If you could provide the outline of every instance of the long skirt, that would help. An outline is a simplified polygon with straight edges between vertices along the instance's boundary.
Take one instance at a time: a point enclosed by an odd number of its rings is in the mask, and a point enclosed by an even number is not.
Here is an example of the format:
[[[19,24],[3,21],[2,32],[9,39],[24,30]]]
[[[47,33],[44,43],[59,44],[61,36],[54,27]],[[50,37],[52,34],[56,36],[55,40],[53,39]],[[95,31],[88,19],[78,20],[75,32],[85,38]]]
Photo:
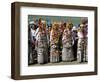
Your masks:
[[[87,62],[88,60],[88,55],[87,54],[88,50],[87,45],[87,36],[84,40],[84,56],[83,61]]]
[[[87,38],[83,39],[79,39],[78,41],[78,45],[77,56],[77,61],[80,62],[84,62],[88,61],[87,50]]]
[[[48,57],[47,48],[38,48],[38,54],[37,61],[39,64],[43,64],[48,62]]]
[[[51,48],[50,55],[50,61],[51,63],[55,63],[59,62],[59,51],[53,48]]]
[[[62,52],[62,61],[73,61],[74,59],[72,48],[73,47],[67,48],[68,47],[63,47]]]

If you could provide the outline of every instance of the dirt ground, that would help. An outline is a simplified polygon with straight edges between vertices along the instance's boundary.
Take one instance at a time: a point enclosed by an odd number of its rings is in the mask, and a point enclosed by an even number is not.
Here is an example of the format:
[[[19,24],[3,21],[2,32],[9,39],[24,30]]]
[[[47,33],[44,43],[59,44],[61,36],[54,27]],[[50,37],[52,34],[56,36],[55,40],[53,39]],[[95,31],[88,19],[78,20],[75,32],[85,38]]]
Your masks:
[[[80,63],[76,61],[71,61],[73,62],[64,62],[52,63],[40,64],[33,64],[29,65],[29,67],[34,66],[49,66],[62,65],[73,65],[84,64],[88,64],[88,62],[82,62]]]

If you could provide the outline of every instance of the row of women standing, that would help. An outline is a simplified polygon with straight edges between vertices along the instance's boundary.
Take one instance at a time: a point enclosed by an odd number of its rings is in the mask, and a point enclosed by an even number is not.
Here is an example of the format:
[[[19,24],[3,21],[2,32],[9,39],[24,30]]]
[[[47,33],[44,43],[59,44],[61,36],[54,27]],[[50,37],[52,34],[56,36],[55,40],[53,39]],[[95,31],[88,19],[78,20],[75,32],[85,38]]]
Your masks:
[[[35,46],[34,49],[30,49],[36,52],[34,53],[36,54],[31,54],[33,55],[28,57],[33,61],[34,64],[34,58],[31,56],[36,55],[37,55],[36,59],[39,64],[47,63],[49,62],[54,63],[62,61],[67,62],[71,62],[75,60],[77,60],[79,62],[83,62],[87,61],[87,21],[83,22],[79,25],[78,29],[75,28],[71,22],[68,22],[64,24],[56,23],[58,22],[53,23],[51,29],[48,30],[46,27],[46,25],[45,21],[40,21],[37,30],[36,28],[32,37],[34,40],[35,41],[31,41],[35,44],[30,44]]]

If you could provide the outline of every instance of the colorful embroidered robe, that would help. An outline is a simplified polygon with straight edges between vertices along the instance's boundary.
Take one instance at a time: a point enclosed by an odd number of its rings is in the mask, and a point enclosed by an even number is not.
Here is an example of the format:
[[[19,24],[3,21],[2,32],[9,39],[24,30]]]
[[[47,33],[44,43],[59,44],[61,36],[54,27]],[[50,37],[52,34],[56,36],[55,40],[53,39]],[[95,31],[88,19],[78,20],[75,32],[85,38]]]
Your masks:
[[[38,32],[37,43],[37,53],[38,55],[37,60],[39,64],[46,63],[48,62],[48,50],[47,39],[46,32],[44,31],[40,32]]]
[[[59,32],[58,31],[54,31],[52,30],[50,34],[50,46],[51,44],[50,49],[50,61],[51,63],[58,62],[59,62],[59,50],[58,46],[59,38]]]
[[[82,32],[78,32],[78,43],[77,54],[77,58],[78,62],[83,62],[87,61],[87,33],[86,36],[83,32],[82,30]]]
[[[72,32],[67,29],[65,29],[63,33],[62,40],[63,47],[62,52],[62,61],[72,61],[74,58],[72,48],[73,41],[72,38]]]

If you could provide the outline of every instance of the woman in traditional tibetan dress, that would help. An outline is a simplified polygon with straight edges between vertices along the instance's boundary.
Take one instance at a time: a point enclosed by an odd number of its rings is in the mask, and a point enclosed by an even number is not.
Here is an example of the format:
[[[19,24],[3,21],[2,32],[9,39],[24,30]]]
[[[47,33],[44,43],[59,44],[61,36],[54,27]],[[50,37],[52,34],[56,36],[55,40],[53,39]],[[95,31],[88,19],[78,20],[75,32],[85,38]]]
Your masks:
[[[59,26],[56,22],[55,25],[54,23],[51,31],[50,34],[50,62],[53,63],[59,62],[59,49],[58,45],[59,39],[59,29],[58,31]]]
[[[62,61],[73,61],[74,59],[72,47],[73,43],[72,36],[72,31],[71,31],[73,24],[71,23],[67,23],[66,28],[64,30],[62,38],[63,49],[62,50]]]
[[[84,27],[85,29],[84,24],[81,24],[79,29],[78,32],[78,43],[77,56],[77,60],[78,62],[82,62],[87,61],[87,36],[86,38],[87,33],[86,35],[84,31],[85,31]]]
[[[66,23],[62,22],[60,23],[59,24],[59,44],[58,44],[60,56],[60,61],[62,61],[62,47],[63,49],[62,44],[62,36],[65,26],[66,28]]]
[[[37,60],[39,64],[47,63],[48,61],[48,47],[47,42],[46,29],[46,24],[43,22],[41,26],[39,27],[39,31],[37,37],[38,37],[37,40],[37,53],[38,55]]]
[[[83,59],[86,63],[88,60],[88,55],[87,54],[88,50],[87,46],[88,40],[88,24],[85,24],[83,33],[84,37],[84,59]]]

